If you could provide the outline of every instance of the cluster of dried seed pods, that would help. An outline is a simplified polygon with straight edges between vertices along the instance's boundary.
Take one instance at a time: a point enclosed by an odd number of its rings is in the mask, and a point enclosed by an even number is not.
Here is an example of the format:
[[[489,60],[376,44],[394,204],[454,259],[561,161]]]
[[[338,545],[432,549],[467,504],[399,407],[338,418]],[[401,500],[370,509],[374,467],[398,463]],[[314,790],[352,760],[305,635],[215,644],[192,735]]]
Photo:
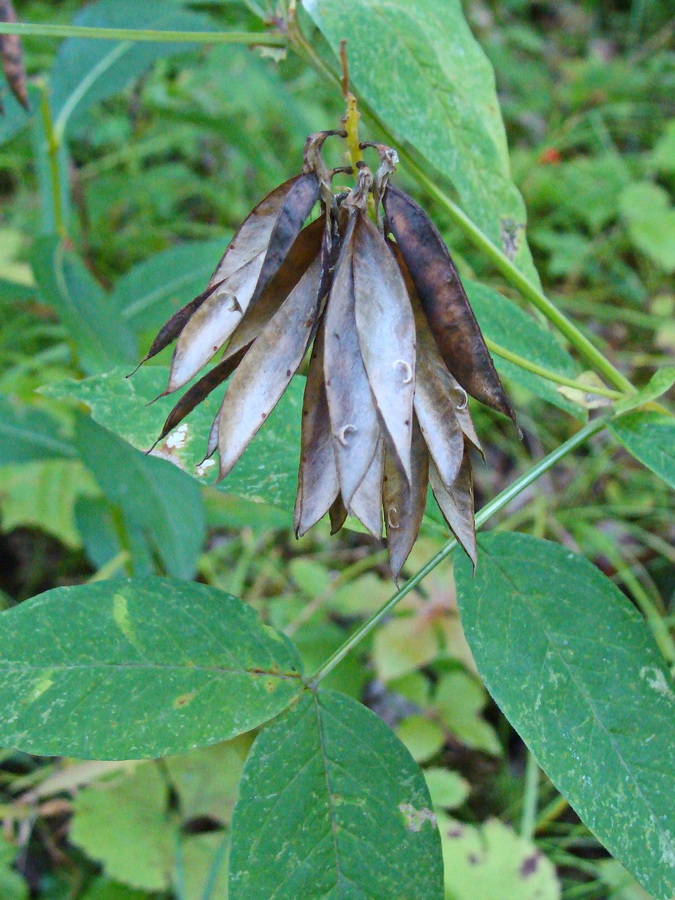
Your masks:
[[[28,109],[28,101],[25,71],[24,67],[21,43],[18,35],[0,34],[0,64],[12,93],[25,109]],[[11,0],[0,0],[0,22],[15,23],[17,19]],[[0,113],[4,112],[4,108],[0,98]]]
[[[219,451],[221,479],[229,473],[294,376],[311,346],[303,406],[301,460],[294,522],[300,536],[328,512],[334,533],[351,513],[374,535],[381,538],[384,520],[392,572],[397,579],[420,529],[429,484],[451,529],[474,562],[476,554],[470,446],[481,450],[468,409],[467,394],[514,419],[514,413],[503,389],[454,266],[438,232],[424,211],[406,194],[388,183],[397,161],[394,150],[374,144],[381,163],[374,176],[364,163],[359,163],[355,188],[333,194],[332,177],[320,154],[325,139],[337,132],[321,132],[307,138],[302,172],[273,191],[250,213],[235,235],[204,292],[174,314],[158,333],[145,359],[149,359],[176,340],[166,394],[185,386],[220,349],[225,348],[221,360],[188,389],[168,416],[160,441],[210,392],[232,375],[209,438],[207,456]],[[321,216],[303,227],[317,203],[321,205]]]

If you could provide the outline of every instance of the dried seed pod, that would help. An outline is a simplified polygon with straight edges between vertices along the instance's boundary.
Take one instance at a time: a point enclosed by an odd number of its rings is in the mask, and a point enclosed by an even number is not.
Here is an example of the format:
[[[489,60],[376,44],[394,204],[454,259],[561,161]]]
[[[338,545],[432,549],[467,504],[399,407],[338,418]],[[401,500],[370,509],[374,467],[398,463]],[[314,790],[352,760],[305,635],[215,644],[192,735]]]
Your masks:
[[[282,395],[303,360],[318,315],[321,260],[317,257],[278,311],[249,350],[233,376],[219,412],[218,443],[220,458],[220,479],[228,474]]]
[[[322,518],[331,507],[339,493],[339,480],[332,435],[324,375],[324,323],[322,319],[311,355],[303,401],[301,443],[301,454],[294,517],[294,529],[297,537],[301,536]]]
[[[360,348],[355,316],[354,279],[353,275],[355,210],[349,217],[325,313],[325,347],[324,370],[328,402],[342,497],[345,505],[349,509],[354,493],[363,479],[372,461],[380,435],[380,426]]]
[[[422,208],[402,191],[389,185],[384,194],[383,203],[389,224],[414,282],[427,319],[446,366],[465,390],[478,400],[515,420],[515,414],[502,386],[453,262],[437,229]]]
[[[296,176],[277,188],[255,207],[234,236],[211,279],[207,288],[215,288],[191,315],[180,332],[174,352],[167,392],[172,392],[187,383],[227,341],[241,320],[258,285],[269,241],[285,199],[301,176]]]
[[[477,559],[477,552],[474,517],[473,479],[469,453],[467,448],[460,471],[453,485],[449,488],[444,485],[435,466],[431,463],[429,471],[429,478],[432,490],[445,519],[458,541],[472,561],[475,570]]]
[[[397,581],[419,533],[425,509],[427,493],[429,464],[429,455],[416,416],[413,421],[411,457],[411,478],[409,483],[402,476],[397,463],[390,454],[386,454],[382,492],[382,499],[390,565],[393,579]]]
[[[356,325],[361,353],[368,380],[382,424],[389,439],[390,449],[396,457],[404,475],[409,481],[413,401],[415,390],[415,324],[410,302],[400,271],[382,236],[365,212],[357,209],[354,233],[353,269]]]
[[[349,508],[349,512],[353,515],[365,526],[372,536],[378,539],[382,538],[382,488],[384,469],[385,448],[384,441],[381,437],[378,443],[371,463],[366,472],[363,479],[353,494]]]
[[[331,534],[333,535],[340,531],[346,520],[348,514],[341,495],[338,495],[329,510],[329,515],[331,526]]]
[[[20,37],[18,35],[0,34],[0,64],[7,80],[9,87],[17,100],[28,112],[29,108],[26,73],[23,60],[23,55]],[[11,1],[7,0],[0,0],[0,22],[17,23],[17,18]]]

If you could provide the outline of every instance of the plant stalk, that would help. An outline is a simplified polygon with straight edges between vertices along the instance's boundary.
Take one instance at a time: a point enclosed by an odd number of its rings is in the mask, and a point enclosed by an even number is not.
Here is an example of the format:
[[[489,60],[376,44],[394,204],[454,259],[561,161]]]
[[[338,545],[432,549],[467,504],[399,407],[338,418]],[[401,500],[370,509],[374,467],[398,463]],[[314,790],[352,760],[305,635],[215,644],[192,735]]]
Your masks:
[[[211,44],[242,44],[260,46],[285,47],[287,43],[286,37],[281,33],[259,32],[217,32],[181,31],[94,27],[82,26],[17,23],[4,23],[0,24],[0,34],[13,34],[57,38],[80,38],[140,42],[206,43]]]
[[[365,621],[319,668],[307,682],[308,687],[313,690],[379,623],[386,616],[429,574],[455,550],[459,543],[454,538],[449,541],[378,610]],[[563,458],[605,427],[609,420],[609,416],[602,416],[588,423],[573,436],[549,454],[486,505],[476,514],[475,521],[477,529],[482,525]]]

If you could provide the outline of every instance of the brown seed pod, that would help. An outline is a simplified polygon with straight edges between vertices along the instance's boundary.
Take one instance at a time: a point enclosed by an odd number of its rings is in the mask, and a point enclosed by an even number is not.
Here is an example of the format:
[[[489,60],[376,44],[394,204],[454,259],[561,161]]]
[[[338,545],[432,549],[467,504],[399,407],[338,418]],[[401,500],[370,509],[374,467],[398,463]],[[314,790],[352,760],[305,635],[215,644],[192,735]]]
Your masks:
[[[26,74],[20,37],[18,35],[0,34],[0,64],[13,94],[19,103],[28,111],[29,109]],[[17,23],[17,18],[11,0],[0,0],[0,22]],[[0,112],[4,111],[0,104]]]
[[[353,494],[349,508],[349,512],[354,516],[365,526],[372,536],[378,539],[382,538],[382,488],[384,469],[385,447],[383,437],[380,436],[373,458],[361,482]]]
[[[434,464],[430,463],[429,478],[432,490],[445,519],[458,541],[472,561],[475,570],[477,558],[477,552],[474,517],[473,479],[469,453],[467,449],[458,475],[453,485],[449,488],[444,485]]]
[[[476,319],[449,253],[438,231],[423,209],[401,190],[389,185],[384,193],[383,202],[388,221],[413,280],[425,314],[446,366],[465,390],[476,399],[515,420],[515,414],[496,371]]]

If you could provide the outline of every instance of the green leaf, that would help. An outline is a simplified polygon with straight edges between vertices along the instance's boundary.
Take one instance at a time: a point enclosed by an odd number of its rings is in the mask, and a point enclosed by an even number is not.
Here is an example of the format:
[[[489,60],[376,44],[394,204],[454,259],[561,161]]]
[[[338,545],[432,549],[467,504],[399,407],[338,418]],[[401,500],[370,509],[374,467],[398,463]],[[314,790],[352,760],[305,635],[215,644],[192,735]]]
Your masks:
[[[475,828],[440,814],[439,818],[445,870],[445,895],[448,900],[531,900],[560,900],[560,887],[553,864],[530,842],[519,837],[510,827],[493,818],[480,828]]]
[[[485,751],[494,755],[501,755],[503,751],[499,740],[492,727],[482,718],[481,713],[487,702],[487,697],[483,687],[476,678],[461,670],[457,669],[442,675],[435,690],[433,706],[439,711],[442,722],[462,743]]]
[[[401,0],[304,0],[304,5],[337,54],[341,39],[348,38],[349,69],[353,83],[380,119],[399,138],[411,144],[439,174],[451,180],[468,215],[496,245],[504,250],[535,284],[539,283],[524,234],[526,214],[522,198],[511,180],[506,139],[496,93],[493,69],[468,27],[459,0],[419,0],[414,4]]]
[[[299,657],[288,640],[260,622],[252,608],[231,596],[199,584],[150,577],[110,581],[54,589],[1,614],[3,627],[0,631],[0,706],[3,710],[0,743],[42,755],[66,755],[81,758],[129,758],[156,757],[222,741],[255,727],[281,711],[301,690]]]
[[[621,212],[628,225],[628,230],[632,241],[636,247],[652,259],[660,268],[669,273],[675,272],[675,208],[671,205],[667,191],[659,186],[650,182],[640,182],[629,185],[621,195]]]
[[[76,440],[83,461],[92,473],[107,498],[121,507],[127,517],[143,529],[164,564],[166,572],[179,578],[189,579],[194,576],[198,558],[205,536],[205,517],[198,484],[175,466],[164,460],[145,456],[125,442],[87,417],[80,414],[77,419]]]
[[[98,785],[87,788],[79,792],[73,804],[73,817],[68,838],[94,860],[104,864],[106,872],[111,878],[135,888],[158,891],[168,887],[175,840],[174,828],[167,815],[167,786],[157,765],[147,763],[138,766],[130,777],[119,778],[114,786]]]
[[[147,893],[111,881],[103,877],[95,880],[90,886],[86,893],[81,896],[81,900],[150,900]]]
[[[217,241],[193,242],[176,246],[156,254],[133,268],[118,280],[111,295],[112,301],[122,312],[122,316],[136,334],[153,329],[157,331],[159,324],[167,320],[179,307],[202,291],[227,245],[227,238]]]
[[[148,43],[93,40],[74,38],[64,41],[59,50],[51,75],[52,99],[52,113],[57,129],[63,129],[75,113],[79,116],[94,104],[121,91],[156,61],[191,49],[191,45],[162,42]],[[214,31],[214,23],[206,16],[182,9],[178,2],[159,0],[100,0],[78,13],[72,23],[79,26],[99,27],[150,28],[159,30],[198,31]]]
[[[577,378],[578,370],[573,360],[556,339],[543,325],[495,290],[476,282],[464,281],[466,290],[484,336],[495,343],[533,363],[569,378]],[[492,353],[493,359],[499,373],[521,385],[536,395],[583,420],[588,417],[586,411],[577,404],[562,395],[557,389],[556,384]]]
[[[635,393],[630,394],[614,404],[613,409],[616,414],[630,411],[644,404],[657,399],[667,392],[675,382],[675,367],[670,366],[657,370],[652,376],[646,386]]]
[[[24,878],[11,867],[17,855],[17,848],[0,835],[0,895],[3,900],[28,900],[29,895],[28,886]]]
[[[345,898],[388,897],[404,900],[436,900],[442,896],[442,870],[439,837],[422,773],[386,725],[366,708],[343,695],[329,691],[313,694],[305,693],[294,708],[262,730],[253,746],[240,783],[240,793],[233,817],[229,888],[231,900],[254,900],[274,896],[276,900],[296,900],[300,897]]]
[[[424,770],[424,774],[434,807],[438,807],[447,809],[461,806],[469,795],[471,789],[469,783],[456,772],[447,769],[431,767]]]
[[[72,446],[60,435],[61,429],[59,423],[46,413],[16,401],[0,397],[0,465],[53,458],[73,457],[74,453]]]
[[[522,534],[504,533],[482,537],[475,579],[469,562],[459,557],[456,568],[458,599],[467,639],[487,688],[533,752],[542,767],[593,832],[658,900],[669,900],[675,889],[675,818],[671,790],[675,779],[675,692],[668,670],[642,617],[621,592],[587,560],[558,545]]]
[[[675,417],[652,411],[633,411],[621,416],[609,424],[610,430],[616,439],[638,460],[658,475],[671,487],[675,489]]]
[[[121,320],[119,312],[105,295],[102,289],[74,253],[66,251],[57,236],[50,236],[37,240],[31,255],[34,272],[43,300],[52,307],[68,330],[75,347],[81,365],[89,373],[106,369],[127,361],[131,363],[138,357],[135,338],[129,329]]]
[[[74,400],[88,405],[95,420],[139,449],[146,450],[154,443],[168,413],[177,399],[175,395],[161,398],[151,405],[146,405],[163,391],[168,381],[168,370],[162,367],[152,366],[139,370],[131,379],[125,379],[121,371],[117,370],[80,381],[67,381],[43,388],[41,392],[50,397]],[[219,490],[261,503],[267,503],[292,511],[294,507],[300,444],[300,424],[304,378],[296,376],[259,433],[229,476],[217,485]],[[154,454],[170,460],[203,483],[213,482],[217,468],[215,464],[198,468],[206,450],[209,432],[222,398],[222,391],[216,391],[196,408],[174,434],[158,445]]]

